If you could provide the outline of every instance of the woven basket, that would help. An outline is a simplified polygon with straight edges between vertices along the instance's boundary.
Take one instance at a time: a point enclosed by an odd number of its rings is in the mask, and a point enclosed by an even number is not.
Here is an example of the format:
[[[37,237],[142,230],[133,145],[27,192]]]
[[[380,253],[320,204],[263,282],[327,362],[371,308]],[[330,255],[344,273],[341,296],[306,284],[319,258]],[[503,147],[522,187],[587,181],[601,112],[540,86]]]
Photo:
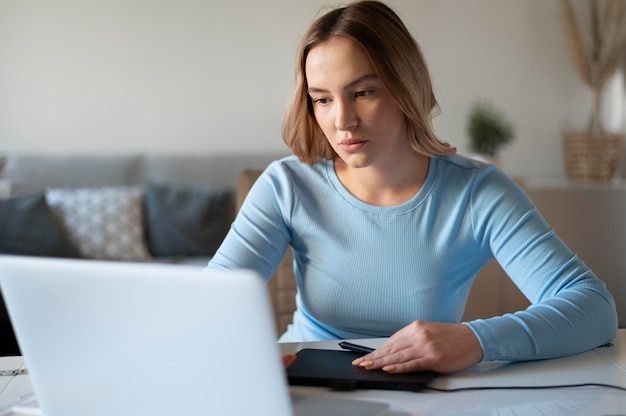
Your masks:
[[[612,181],[618,169],[622,155],[622,148],[625,135],[617,134],[608,135],[605,139],[591,139],[586,133],[572,132],[563,133],[563,139],[564,159],[568,176],[572,181],[579,182],[594,182],[599,183]]]

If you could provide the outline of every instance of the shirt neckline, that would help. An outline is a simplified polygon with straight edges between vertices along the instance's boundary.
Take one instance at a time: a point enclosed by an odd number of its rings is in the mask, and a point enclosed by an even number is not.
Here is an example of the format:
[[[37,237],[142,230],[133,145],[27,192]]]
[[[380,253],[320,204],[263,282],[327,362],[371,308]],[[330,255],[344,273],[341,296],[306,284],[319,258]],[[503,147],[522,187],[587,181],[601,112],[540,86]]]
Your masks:
[[[437,170],[439,158],[435,157],[430,157],[428,171],[424,183],[418,192],[411,198],[407,201],[401,204],[393,206],[378,206],[367,203],[357,198],[348,191],[341,182],[336,174],[334,167],[334,159],[325,161],[325,169],[327,178],[333,189],[342,199],[351,205],[361,210],[380,215],[400,215],[410,211],[421,205],[431,192],[437,175]]]

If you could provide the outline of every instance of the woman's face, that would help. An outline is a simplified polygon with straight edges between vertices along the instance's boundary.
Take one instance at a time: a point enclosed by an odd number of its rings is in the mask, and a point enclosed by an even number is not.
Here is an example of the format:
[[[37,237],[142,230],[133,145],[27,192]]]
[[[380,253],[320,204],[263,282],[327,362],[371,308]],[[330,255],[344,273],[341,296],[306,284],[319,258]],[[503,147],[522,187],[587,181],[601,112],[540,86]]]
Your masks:
[[[349,39],[341,37],[335,37],[312,48],[307,57],[305,69],[309,95],[312,101],[316,120],[333,149],[349,167],[390,166],[407,152],[413,153],[406,136],[405,118],[379,76],[366,52],[360,45]]]

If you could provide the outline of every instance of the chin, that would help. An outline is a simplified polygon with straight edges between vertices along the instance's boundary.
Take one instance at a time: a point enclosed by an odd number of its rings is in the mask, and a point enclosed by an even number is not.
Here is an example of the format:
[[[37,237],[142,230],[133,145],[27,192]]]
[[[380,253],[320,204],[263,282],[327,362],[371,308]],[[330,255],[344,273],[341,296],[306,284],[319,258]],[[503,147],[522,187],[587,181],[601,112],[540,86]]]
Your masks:
[[[367,167],[371,165],[371,161],[366,155],[362,154],[350,154],[348,155],[340,155],[340,157],[347,166],[351,168],[362,168]]]

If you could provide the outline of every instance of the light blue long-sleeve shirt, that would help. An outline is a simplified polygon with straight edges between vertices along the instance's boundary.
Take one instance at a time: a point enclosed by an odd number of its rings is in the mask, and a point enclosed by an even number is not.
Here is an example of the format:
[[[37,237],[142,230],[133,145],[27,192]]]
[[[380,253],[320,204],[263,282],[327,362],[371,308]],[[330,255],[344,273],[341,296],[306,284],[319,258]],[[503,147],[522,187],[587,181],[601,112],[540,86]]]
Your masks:
[[[456,323],[461,321],[471,285],[477,273],[493,257],[533,304],[527,310],[483,320],[466,322],[480,340],[485,360],[522,360],[548,358],[576,353],[610,342],[616,336],[617,320],[614,301],[605,286],[555,234],[526,195],[511,179],[496,168],[458,155],[431,159],[426,180],[421,190],[405,204],[389,207],[370,205],[352,196],[343,186],[335,174],[333,161],[321,161],[312,166],[300,162],[293,156],[272,163],[252,187],[228,235],[209,264],[210,268],[246,268],[255,270],[269,279],[280,262],[287,246],[293,246],[295,276],[298,289],[294,319],[280,341],[305,341],[389,336],[415,319]]]

